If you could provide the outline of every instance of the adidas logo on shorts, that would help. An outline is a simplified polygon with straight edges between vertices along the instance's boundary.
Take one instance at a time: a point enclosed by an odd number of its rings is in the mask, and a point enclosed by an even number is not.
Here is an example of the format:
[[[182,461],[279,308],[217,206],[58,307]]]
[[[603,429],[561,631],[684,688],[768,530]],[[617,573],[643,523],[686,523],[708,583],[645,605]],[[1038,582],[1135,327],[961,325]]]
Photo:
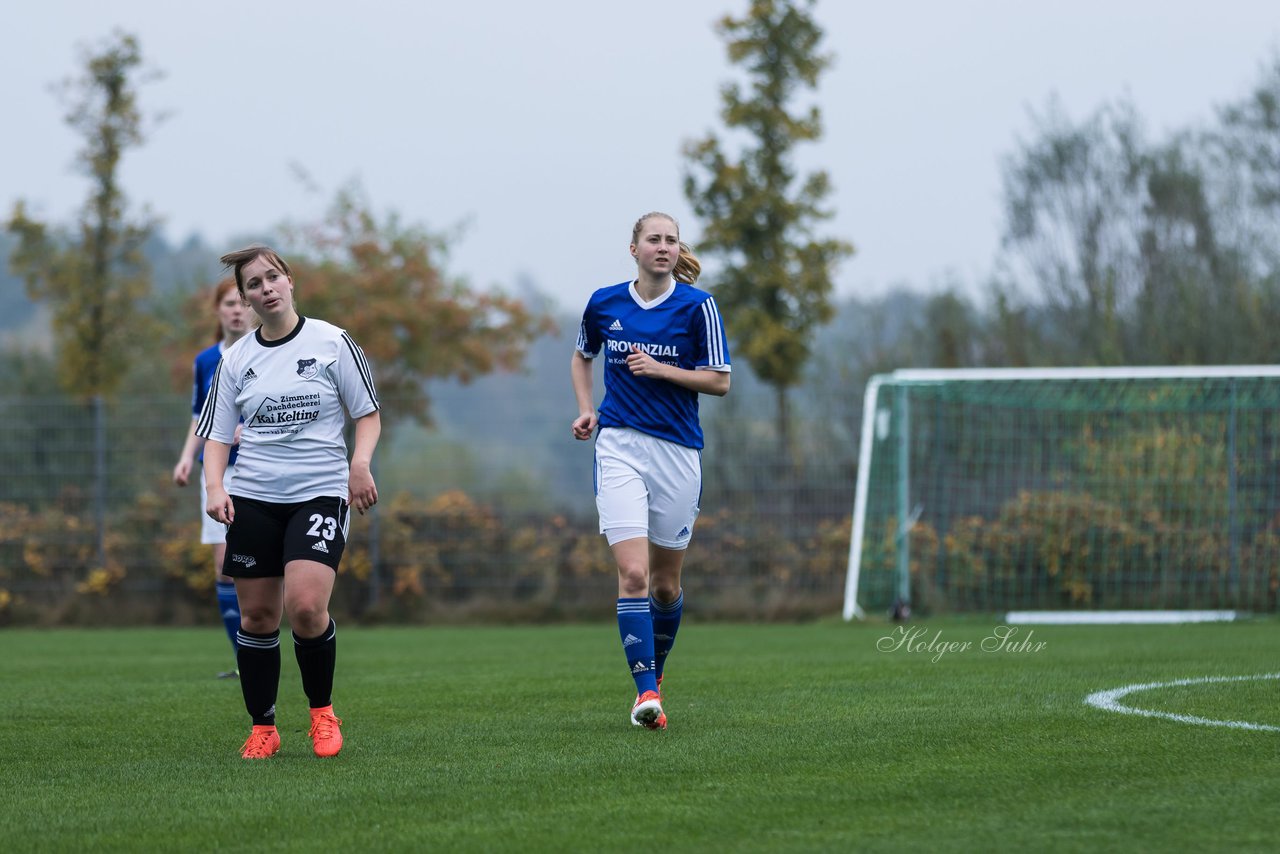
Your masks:
[[[319,540],[312,547],[313,550],[328,554],[329,550],[323,540]]]

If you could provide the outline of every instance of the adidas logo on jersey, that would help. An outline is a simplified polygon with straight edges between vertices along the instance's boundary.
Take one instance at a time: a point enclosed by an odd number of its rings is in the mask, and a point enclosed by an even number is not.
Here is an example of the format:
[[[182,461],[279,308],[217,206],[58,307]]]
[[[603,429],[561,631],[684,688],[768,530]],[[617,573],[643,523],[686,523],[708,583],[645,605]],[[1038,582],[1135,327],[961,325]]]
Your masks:
[[[615,319],[612,324],[608,327],[609,331],[614,332],[618,332],[623,331],[623,327],[618,319]]]
[[[257,375],[253,369],[249,368],[245,373],[242,378],[242,383],[246,383],[257,378]]]
[[[328,554],[329,550],[323,540],[319,540],[312,547],[313,550]]]
[[[633,635],[629,633],[623,641],[624,648],[632,645],[641,642],[641,640]]]

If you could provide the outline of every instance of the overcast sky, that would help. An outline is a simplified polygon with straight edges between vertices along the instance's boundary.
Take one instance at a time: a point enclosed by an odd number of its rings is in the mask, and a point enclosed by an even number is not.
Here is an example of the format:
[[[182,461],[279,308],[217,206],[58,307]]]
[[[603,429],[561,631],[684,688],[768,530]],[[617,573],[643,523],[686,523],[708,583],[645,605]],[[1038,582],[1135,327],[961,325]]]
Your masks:
[[[141,148],[128,153],[122,174],[131,203],[161,214],[171,241],[197,232],[216,248],[284,221],[315,221],[340,186],[359,180],[376,210],[440,232],[464,223],[447,268],[478,285],[510,287],[522,275],[575,311],[595,287],[629,278],[635,269],[626,251],[633,220],[652,208],[672,212],[695,247],[701,230],[682,193],[683,143],[719,128],[719,87],[734,74],[713,22],[746,9],[748,0],[577,0],[438,2],[431,0],[222,0],[205,4],[158,0],[40,0],[4,10],[5,47],[0,52],[0,109],[5,117],[0,196],[5,214],[19,197],[43,218],[69,223],[89,188],[72,164],[79,143],[49,85],[79,70],[79,46],[100,45],[114,27],[138,35],[145,58],[166,77],[142,88],[143,109],[171,113]],[[896,3],[820,0],[815,13],[835,62],[815,93],[826,123],[823,141],[801,148],[800,166],[827,169],[835,186],[829,232],[854,242],[858,253],[837,272],[839,295],[877,294],[898,283],[929,291],[949,275],[971,284],[989,272],[1000,234],[1000,161],[1031,128],[1030,115],[1056,93],[1074,120],[1122,96],[1132,99],[1152,135],[1210,119],[1216,106],[1246,94],[1280,44],[1280,7],[1272,0],[981,0]],[[321,190],[308,189],[294,167],[300,167]]]

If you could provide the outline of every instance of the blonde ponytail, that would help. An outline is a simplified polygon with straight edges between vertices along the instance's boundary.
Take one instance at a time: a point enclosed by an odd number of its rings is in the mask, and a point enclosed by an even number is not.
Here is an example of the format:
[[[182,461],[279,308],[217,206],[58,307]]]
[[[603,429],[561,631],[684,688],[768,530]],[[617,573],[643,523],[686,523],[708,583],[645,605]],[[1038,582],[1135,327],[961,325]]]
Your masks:
[[[701,272],[701,264],[699,260],[693,253],[689,245],[681,241],[679,245],[679,254],[673,270],[673,278],[678,282],[689,284],[695,284]]]

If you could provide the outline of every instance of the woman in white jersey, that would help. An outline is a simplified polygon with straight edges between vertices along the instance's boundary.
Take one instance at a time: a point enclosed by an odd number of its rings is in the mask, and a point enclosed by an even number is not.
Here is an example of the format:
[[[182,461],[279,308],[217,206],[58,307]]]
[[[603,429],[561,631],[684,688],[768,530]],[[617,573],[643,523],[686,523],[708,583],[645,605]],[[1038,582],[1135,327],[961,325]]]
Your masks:
[[[200,462],[204,441],[195,432],[201,410],[208,395],[212,380],[223,351],[244,336],[250,329],[248,308],[239,294],[234,278],[225,278],[214,287],[212,303],[219,321],[213,344],[199,353],[194,359],[193,372],[192,418],[188,434],[172,473],[173,483],[182,488],[188,483],[193,466]],[[233,580],[222,572],[225,555],[225,526],[214,522],[204,511],[206,491],[202,488],[199,497],[201,511],[201,544],[213,545],[213,564],[216,576],[215,585],[216,598],[227,635],[235,653],[237,633],[240,627],[240,615]],[[239,673],[233,666],[232,670],[218,673],[219,678],[235,678]],[[233,465],[237,448],[233,442],[228,464]],[[202,487],[204,479],[201,471]]]
[[[597,427],[594,480],[601,532],[606,536],[618,567],[617,619],[623,650],[637,690],[630,721],[650,729],[667,728],[660,688],[665,662],[679,627],[683,604],[681,577],[684,556],[700,506],[702,433],[698,417],[698,394],[726,395],[730,386],[730,362],[727,341],[712,295],[692,286],[700,272],[700,262],[680,240],[678,223],[671,216],[654,211],[641,217],[634,225],[630,249],[638,267],[636,279],[596,290],[587,303],[571,365],[571,377],[579,414],[571,425],[575,439],[589,441]],[[593,397],[592,360],[604,353],[604,397],[597,415]]]
[[[380,414],[371,371],[362,351],[345,331],[321,320],[299,316],[293,300],[294,283],[287,263],[270,247],[254,246],[222,256],[221,262],[233,271],[240,293],[260,320],[260,327],[224,352],[195,432],[205,439],[206,508],[210,518],[227,525],[225,574],[234,577],[241,611],[241,629],[237,637],[240,682],[253,728],[241,751],[244,758],[268,758],[281,747],[274,714],[280,674],[279,630],[283,614],[288,613],[299,668],[311,711],[310,735],[316,756],[335,756],[342,747],[341,722],[334,714],[331,698],[336,657],[336,627],[327,610],[346,539],[350,505],[362,513],[378,502],[370,464],[380,433]],[[228,453],[240,419],[244,419],[237,464],[228,472]],[[354,450],[349,465],[343,433],[346,413],[355,423]]]

